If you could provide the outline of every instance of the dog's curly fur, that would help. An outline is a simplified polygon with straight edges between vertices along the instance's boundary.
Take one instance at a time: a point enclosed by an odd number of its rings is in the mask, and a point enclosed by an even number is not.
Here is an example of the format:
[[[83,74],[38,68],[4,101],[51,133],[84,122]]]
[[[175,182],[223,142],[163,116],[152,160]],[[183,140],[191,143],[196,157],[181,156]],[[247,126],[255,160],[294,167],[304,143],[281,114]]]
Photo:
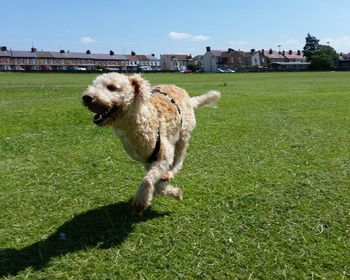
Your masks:
[[[154,195],[167,195],[182,201],[182,192],[180,188],[170,185],[169,180],[181,169],[191,133],[196,124],[194,110],[204,105],[215,104],[220,95],[218,91],[211,91],[203,95],[191,98],[185,90],[174,85],[161,85],[156,88],[152,88],[149,83],[137,74],[131,76],[115,73],[99,75],[82,95],[83,103],[90,111],[95,112],[94,122],[98,125],[111,125],[120,139],[126,151],[130,157],[140,162],[145,166],[147,173],[139,186],[133,202],[133,208],[136,213],[140,213],[150,205]],[[153,154],[156,158],[151,161],[149,157]],[[156,152],[156,145],[159,149]]]

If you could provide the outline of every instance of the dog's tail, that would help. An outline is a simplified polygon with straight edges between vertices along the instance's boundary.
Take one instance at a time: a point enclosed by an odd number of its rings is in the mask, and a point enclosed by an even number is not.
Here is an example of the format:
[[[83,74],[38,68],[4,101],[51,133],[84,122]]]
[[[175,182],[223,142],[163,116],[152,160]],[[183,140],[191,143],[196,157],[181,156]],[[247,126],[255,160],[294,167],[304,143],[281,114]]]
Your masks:
[[[200,108],[198,107],[206,106],[216,108],[217,102],[217,101],[220,97],[220,92],[212,90],[202,95],[194,97],[191,98],[192,107],[195,109]]]

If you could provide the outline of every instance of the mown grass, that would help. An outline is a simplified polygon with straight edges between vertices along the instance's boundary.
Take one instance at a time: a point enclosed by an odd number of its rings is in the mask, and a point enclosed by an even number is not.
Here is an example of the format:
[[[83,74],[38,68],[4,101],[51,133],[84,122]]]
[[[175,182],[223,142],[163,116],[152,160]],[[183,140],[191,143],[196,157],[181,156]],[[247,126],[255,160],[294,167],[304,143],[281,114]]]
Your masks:
[[[350,278],[350,91],[350,73],[307,73],[209,74],[192,75],[174,74],[151,74],[145,76],[153,83],[174,83],[187,89],[191,95],[198,95],[210,89],[220,90],[222,94],[218,109],[202,108],[197,113],[197,124],[183,169],[173,182],[184,190],[184,201],[180,203],[167,198],[156,198],[152,207],[141,216],[132,216],[129,201],[144,174],[142,167],[128,158],[110,129],[95,127],[91,121],[91,114],[82,107],[79,96],[96,75],[52,74],[14,74],[0,73],[0,200],[1,204],[0,233],[0,276],[11,279],[252,279],[346,279]]]

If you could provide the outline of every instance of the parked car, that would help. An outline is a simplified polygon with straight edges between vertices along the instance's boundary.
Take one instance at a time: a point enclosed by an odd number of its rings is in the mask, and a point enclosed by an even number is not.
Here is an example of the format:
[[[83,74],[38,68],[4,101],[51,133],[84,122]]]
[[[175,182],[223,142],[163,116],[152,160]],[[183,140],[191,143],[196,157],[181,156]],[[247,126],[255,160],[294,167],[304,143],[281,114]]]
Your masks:
[[[88,70],[84,67],[75,67],[75,70],[78,71],[85,71]]]
[[[217,68],[217,72],[224,73],[235,73],[236,71],[234,69],[226,68]]]

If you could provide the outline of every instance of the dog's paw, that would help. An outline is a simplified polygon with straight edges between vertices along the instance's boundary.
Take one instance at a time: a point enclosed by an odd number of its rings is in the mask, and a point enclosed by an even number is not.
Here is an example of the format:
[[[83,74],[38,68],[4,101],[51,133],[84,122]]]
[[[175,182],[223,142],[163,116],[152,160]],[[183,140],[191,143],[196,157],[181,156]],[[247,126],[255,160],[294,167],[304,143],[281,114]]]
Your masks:
[[[179,187],[177,193],[176,198],[178,201],[182,201],[183,199],[183,194],[181,189]]]
[[[142,214],[142,213],[145,209],[144,205],[140,205],[140,204],[133,203],[133,213],[138,215],[141,214]]]
[[[168,171],[161,179],[161,180],[166,181],[171,180],[174,176],[173,172],[172,171]]]
[[[182,190],[178,187],[172,187],[168,189],[169,195],[173,197],[175,199],[179,201],[182,201],[183,199],[183,195]]]
[[[138,189],[138,190],[134,199],[132,203],[133,210],[135,214],[140,214],[147,208],[151,205],[151,203],[153,196],[153,190],[152,192],[153,187],[150,182],[144,181],[146,182],[142,182]]]

